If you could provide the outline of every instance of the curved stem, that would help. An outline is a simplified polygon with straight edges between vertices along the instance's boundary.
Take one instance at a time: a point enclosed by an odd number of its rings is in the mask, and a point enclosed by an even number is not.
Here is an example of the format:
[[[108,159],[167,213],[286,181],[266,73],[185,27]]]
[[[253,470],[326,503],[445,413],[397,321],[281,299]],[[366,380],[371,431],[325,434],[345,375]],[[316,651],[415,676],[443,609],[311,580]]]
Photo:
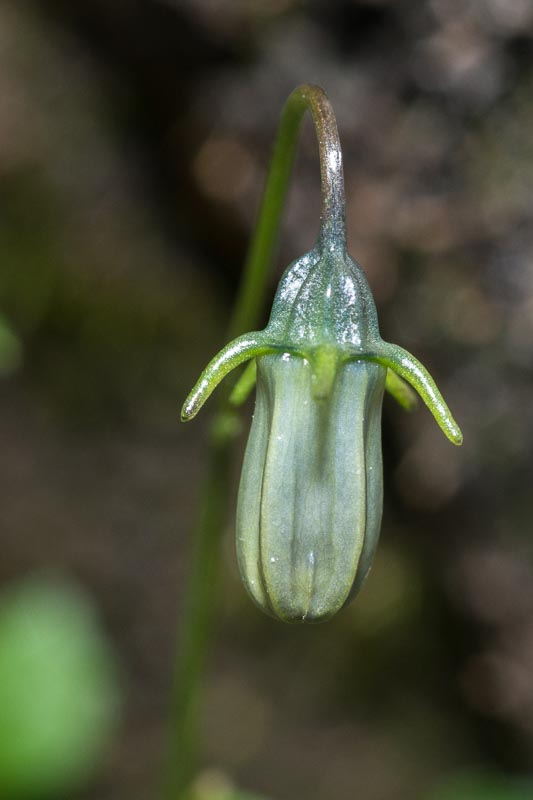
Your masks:
[[[288,99],[284,113],[289,113],[288,109],[293,108],[292,114],[299,115],[298,126],[306,109],[310,111],[315,127],[318,143],[320,160],[322,205],[321,220],[322,233],[340,238],[344,243],[346,238],[344,181],[342,153],[336,120],[332,107],[325,92],[318,86],[304,84],[296,89]]]
[[[231,338],[254,327],[260,311],[266,287],[268,272],[275,250],[281,218],[286,198],[301,123],[306,110],[311,113],[317,136],[320,160],[322,205],[321,222],[321,238],[334,237],[343,245],[346,240],[344,184],[341,148],[337,126],[332,107],[323,89],[315,85],[303,84],[291,93],[282,112],[276,140],[253,239],[249,250],[229,332]]]

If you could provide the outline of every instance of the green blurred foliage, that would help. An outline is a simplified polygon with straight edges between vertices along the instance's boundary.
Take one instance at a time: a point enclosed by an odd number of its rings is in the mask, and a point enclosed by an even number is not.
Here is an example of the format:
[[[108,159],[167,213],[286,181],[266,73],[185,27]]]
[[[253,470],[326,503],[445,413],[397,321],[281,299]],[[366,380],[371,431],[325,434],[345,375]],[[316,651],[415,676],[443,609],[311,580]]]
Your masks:
[[[68,420],[107,423],[114,418],[127,416],[138,401],[145,409],[158,400],[162,386],[175,403],[184,391],[180,381],[179,350],[187,331],[196,329],[198,316],[195,304],[173,276],[147,264],[131,266],[129,275],[121,260],[98,261],[88,248],[73,252],[66,245],[69,210],[39,169],[25,169],[3,178],[0,225],[0,297],[3,308],[15,322],[25,348],[26,362],[24,375],[29,377],[33,389],[49,408],[55,409]],[[18,355],[15,338],[3,330],[0,317],[0,371],[2,366],[2,340],[5,339],[7,367]],[[210,328],[209,315],[203,330]]]
[[[429,796],[426,800],[530,800],[533,796],[533,784],[525,781],[521,783],[517,780],[512,780],[501,775],[469,772],[464,773],[448,778],[442,786]]]
[[[0,313],[0,376],[10,374],[16,370],[20,364],[22,359],[22,349],[20,341],[4,317]]]
[[[62,580],[32,578],[21,582],[5,592],[0,602],[0,796],[5,800],[12,798],[41,797],[78,786],[85,781],[104,753],[117,720],[118,698],[113,657],[102,634],[91,602],[78,588]]]

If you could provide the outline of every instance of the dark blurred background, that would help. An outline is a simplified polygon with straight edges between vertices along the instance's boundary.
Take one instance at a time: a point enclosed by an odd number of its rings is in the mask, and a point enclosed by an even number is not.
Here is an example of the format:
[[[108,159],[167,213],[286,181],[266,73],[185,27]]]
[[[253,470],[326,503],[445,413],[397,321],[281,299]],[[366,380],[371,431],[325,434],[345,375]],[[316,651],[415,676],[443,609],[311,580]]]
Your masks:
[[[274,800],[440,800],[532,798],[533,744],[533,103],[533,2],[529,0],[252,0],[24,0],[0,3],[0,580],[5,593],[22,579],[53,569],[85,592],[115,661],[122,698],[120,722],[83,780],[49,797],[88,800],[148,800],[155,797],[165,747],[173,654],[188,571],[190,535],[203,474],[210,407],[189,427],[178,423],[178,407],[207,360],[221,347],[259,201],[279,114],[288,93],[302,81],[323,85],[337,113],[345,160],[350,251],[364,265],[376,297],[383,335],[413,352],[431,369],[465,434],[462,449],[450,446],[423,405],[409,416],[387,398],[384,409],[385,508],[381,543],[374,569],[360,597],[334,620],[319,627],[288,627],[268,619],[253,607],[236,575],[231,522],[224,534],[223,582],[203,717],[203,768],[223,785],[230,782]],[[312,246],[319,226],[319,171],[313,129],[305,124],[271,290],[288,262]],[[244,443],[244,435],[235,460],[235,490]]]

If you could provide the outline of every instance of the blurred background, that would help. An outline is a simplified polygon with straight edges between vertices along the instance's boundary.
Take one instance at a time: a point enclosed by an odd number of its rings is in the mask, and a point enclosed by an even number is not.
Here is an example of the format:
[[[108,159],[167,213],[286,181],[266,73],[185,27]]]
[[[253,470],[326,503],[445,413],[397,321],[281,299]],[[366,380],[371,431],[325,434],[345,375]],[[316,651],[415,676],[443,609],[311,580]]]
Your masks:
[[[324,86],[336,111],[344,150],[350,251],[364,266],[376,296],[383,336],[415,353],[434,375],[465,434],[462,449],[450,446],[423,405],[410,416],[386,398],[384,412],[385,509],[380,549],[371,575],[357,601],[323,627],[288,627],[262,616],[247,597],[236,572],[231,522],[224,531],[223,582],[203,717],[203,785],[234,786],[273,800],[523,800],[533,797],[533,371],[533,2],[529,0],[113,0],[3,0],[0,7],[0,782],[2,797],[97,800],[151,800],[156,794],[165,746],[173,658],[212,407],[187,427],[178,422],[178,409],[200,370],[221,346],[261,193],[279,114],[289,92],[302,81]],[[305,124],[271,290],[287,263],[314,245],[320,207],[317,150],[312,125]],[[235,494],[251,405],[235,460]]]

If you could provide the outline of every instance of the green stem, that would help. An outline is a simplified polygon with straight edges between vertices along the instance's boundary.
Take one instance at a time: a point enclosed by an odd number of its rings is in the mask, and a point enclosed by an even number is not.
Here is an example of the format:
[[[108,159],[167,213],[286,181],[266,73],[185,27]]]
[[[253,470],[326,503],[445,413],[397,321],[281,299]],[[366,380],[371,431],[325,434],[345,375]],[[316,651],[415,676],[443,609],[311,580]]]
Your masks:
[[[197,748],[201,691],[210,639],[213,628],[215,604],[218,582],[221,531],[227,510],[227,499],[231,486],[231,444],[234,438],[232,420],[219,411],[211,433],[207,472],[203,486],[201,511],[194,534],[192,554],[187,593],[185,599],[174,677],[174,693],[171,711],[171,731],[169,745],[166,783],[163,796],[169,800],[181,800],[187,796],[189,786],[196,770]]]
[[[191,567],[176,658],[167,775],[164,791],[164,800],[184,800],[197,766],[198,719],[200,708],[200,698],[216,605],[221,537],[231,488],[230,469],[232,444],[238,427],[235,412],[229,403],[230,389],[225,389],[221,395],[210,441],[207,475],[201,498],[201,513],[195,533]],[[302,85],[291,94],[283,110],[257,223],[245,265],[243,277],[230,324],[228,338],[233,338],[257,326],[268,286],[268,272],[274,255],[301,122],[305,111],[310,110],[316,130],[321,163],[322,219],[321,234],[345,243],[345,221],[342,159],[337,127],[331,106],[323,90],[316,86]]]
[[[228,338],[233,338],[248,330],[256,329],[267,287],[268,271],[276,249],[281,218],[284,209],[300,127],[305,112],[310,111],[315,126],[320,155],[322,205],[321,222],[322,237],[326,232],[345,243],[345,209],[342,155],[337,126],[332,108],[326,94],[320,87],[304,84],[293,91],[287,101],[282,112],[258,219],[244,268],[243,276],[235,306]]]

